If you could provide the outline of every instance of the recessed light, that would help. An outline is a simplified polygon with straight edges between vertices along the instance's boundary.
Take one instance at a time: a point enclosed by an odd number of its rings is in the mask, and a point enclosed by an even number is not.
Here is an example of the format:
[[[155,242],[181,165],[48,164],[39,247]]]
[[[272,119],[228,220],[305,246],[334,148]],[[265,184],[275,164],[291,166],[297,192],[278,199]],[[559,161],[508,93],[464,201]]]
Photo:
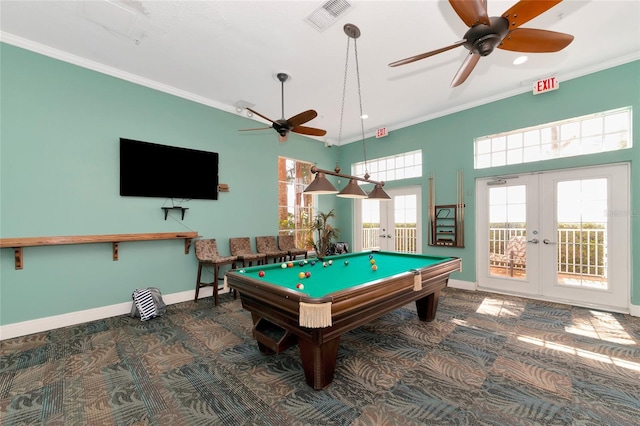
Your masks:
[[[367,114],[363,114],[359,117],[362,119],[367,119],[369,116]]]
[[[528,57],[526,56],[518,56],[513,62],[514,65],[519,65],[525,63],[528,59]]]

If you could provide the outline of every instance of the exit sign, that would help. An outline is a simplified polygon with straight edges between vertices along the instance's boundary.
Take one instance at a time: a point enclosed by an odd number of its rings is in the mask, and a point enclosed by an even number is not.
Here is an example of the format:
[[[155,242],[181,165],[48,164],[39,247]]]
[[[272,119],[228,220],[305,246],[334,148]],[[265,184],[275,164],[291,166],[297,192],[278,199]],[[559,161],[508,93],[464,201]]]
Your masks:
[[[535,95],[546,92],[556,90],[559,88],[559,81],[554,77],[550,77],[548,78],[539,80],[533,83],[533,94]]]
[[[386,127],[382,127],[382,128],[377,129],[376,134],[376,138],[380,138],[384,137],[388,135],[388,130]]]

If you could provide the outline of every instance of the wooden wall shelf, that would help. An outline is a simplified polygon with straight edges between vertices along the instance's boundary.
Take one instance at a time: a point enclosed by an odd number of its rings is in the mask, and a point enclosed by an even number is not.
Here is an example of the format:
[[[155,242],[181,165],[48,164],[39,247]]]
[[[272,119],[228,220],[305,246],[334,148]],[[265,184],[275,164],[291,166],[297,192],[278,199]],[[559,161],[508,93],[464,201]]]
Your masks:
[[[0,239],[0,248],[14,248],[15,269],[23,269],[23,247],[58,245],[87,244],[98,243],[113,243],[113,260],[118,261],[118,245],[122,242],[178,239],[184,239],[185,249],[185,254],[189,253],[191,243],[192,239],[198,237],[198,232],[183,232],[181,233],[152,233],[130,234],[87,235],[77,236],[28,237],[20,238],[4,238]]]

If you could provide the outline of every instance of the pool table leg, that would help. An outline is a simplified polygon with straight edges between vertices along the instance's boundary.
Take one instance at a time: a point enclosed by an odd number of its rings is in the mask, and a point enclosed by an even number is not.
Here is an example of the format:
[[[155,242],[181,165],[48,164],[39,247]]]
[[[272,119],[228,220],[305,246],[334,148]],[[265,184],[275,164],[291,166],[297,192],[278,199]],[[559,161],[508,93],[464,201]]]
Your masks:
[[[430,322],[435,319],[436,312],[440,294],[440,290],[436,290],[436,291],[422,298],[415,301],[417,312],[420,320]]]
[[[313,341],[302,338],[298,338],[298,343],[306,380],[307,384],[315,390],[320,390],[325,388],[332,382],[337,361],[337,358],[340,336],[320,344],[314,343]]]

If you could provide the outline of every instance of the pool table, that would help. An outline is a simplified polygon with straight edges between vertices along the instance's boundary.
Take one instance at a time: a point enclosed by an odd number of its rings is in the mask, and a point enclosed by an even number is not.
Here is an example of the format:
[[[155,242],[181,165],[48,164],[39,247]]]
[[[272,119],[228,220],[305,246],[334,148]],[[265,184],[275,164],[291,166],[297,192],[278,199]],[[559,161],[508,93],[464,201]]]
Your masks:
[[[263,354],[279,353],[298,343],[307,384],[317,390],[323,389],[332,382],[336,365],[340,335],[415,300],[419,320],[432,321],[435,317],[440,291],[446,287],[450,273],[461,269],[461,259],[453,257],[443,257],[378,251],[353,253],[303,261],[286,262],[285,267],[279,263],[231,270],[225,274],[225,284],[239,293],[243,308],[251,313],[254,326],[253,333]]]

